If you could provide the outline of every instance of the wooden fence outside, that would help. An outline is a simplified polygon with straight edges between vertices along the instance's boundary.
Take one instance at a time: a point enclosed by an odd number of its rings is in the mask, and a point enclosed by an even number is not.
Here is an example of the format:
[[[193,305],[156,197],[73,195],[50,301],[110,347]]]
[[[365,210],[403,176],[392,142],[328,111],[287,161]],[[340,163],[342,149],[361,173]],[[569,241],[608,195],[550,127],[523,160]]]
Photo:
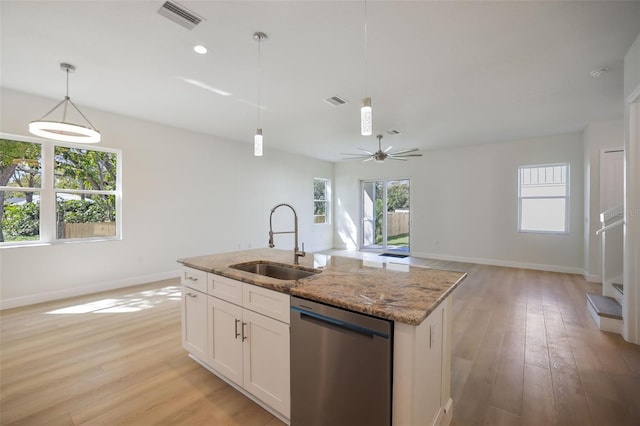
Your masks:
[[[409,233],[409,211],[396,211],[387,213],[387,236],[394,236]]]
[[[116,222],[90,222],[88,223],[65,223],[63,229],[63,235],[58,238],[70,239],[75,238],[100,237],[114,237],[116,234]]]

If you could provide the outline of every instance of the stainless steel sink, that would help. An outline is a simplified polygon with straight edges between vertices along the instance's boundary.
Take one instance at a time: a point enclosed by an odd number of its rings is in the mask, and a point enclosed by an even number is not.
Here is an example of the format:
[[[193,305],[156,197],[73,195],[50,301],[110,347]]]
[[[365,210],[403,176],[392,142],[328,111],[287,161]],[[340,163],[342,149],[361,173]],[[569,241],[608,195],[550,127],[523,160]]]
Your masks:
[[[230,265],[231,268],[281,280],[296,280],[308,277],[320,273],[322,270],[301,267],[299,266],[293,266],[266,261],[255,261],[251,262]]]

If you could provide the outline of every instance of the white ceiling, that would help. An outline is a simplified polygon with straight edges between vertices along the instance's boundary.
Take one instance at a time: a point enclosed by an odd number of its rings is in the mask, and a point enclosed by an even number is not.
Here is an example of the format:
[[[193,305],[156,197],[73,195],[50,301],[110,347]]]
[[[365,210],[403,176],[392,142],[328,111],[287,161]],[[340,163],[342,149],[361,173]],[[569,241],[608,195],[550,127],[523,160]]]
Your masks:
[[[206,19],[190,32],[156,13],[164,1],[0,1],[1,86],[52,98],[52,103],[63,98],[65,79],[58,63],[67,61],[78,68],[70,78],[70,96],[76,104],[193,130],[246,144],[248,156],[253,154],[251,145],[258,119],[257,98],[258,44],[251,37],[255,31],[267,32],[269,40],[262,43],[262,121],[266,154],[273,148],[332,161],[341,160],[340,152],[357,152],[358,147],[372,150],[377,144],[374,134],[396,129],[403,133],[394,137],[386,134],[382,144],[401,149],[417,147],[424,150],[481,143],[506,141],[582,130],[590,122],[622,117],[623,57],[640,31],[640,2],[591,2],[368,1],[367,5],[368,43],[368,93],[373,99],[374,136],[362,137],[359,133],[359,106],[364,94],[364,1],[178,1]],[[187,83],[177,77],[193,79],[232,94],[226,97]],[[337,108],[322,100],[335,94],[350,102]],[[202,57],[191,50],[195,44],[206,44],[210,52]],[[610,70],[599,78],[591,78],[590,71],[603,66]],[[33,111],[35,120],[47,111]]]

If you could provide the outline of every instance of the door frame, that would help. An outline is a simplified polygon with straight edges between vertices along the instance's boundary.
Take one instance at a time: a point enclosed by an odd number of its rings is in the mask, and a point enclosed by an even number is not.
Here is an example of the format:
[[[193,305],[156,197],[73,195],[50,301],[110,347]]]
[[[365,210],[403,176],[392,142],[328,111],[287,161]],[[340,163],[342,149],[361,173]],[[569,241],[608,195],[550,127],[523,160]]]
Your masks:
[[[413,196],[412,191],[411,178],[407,177],[397,177],[395,178],[380,178],[360,179],[359,191],[359,210],[358,241],[358,250],[363,251],[384,254],[405,254],[409,256],[411,253],[411,236],[412,220],[411,222],[412,209],[411,205]],[[383,210],[387,204],[387,184],[394,181],[409,181],[409,241],[406,251],[396,250],[389,250],[387,242],[387,215],[383,215],[383,242],[379,248],[374,246],[363,246],[364,232],[364,210],[363,206],[364,200],[363,196],[365,183],[383,182],[384,186],[383,199]]]

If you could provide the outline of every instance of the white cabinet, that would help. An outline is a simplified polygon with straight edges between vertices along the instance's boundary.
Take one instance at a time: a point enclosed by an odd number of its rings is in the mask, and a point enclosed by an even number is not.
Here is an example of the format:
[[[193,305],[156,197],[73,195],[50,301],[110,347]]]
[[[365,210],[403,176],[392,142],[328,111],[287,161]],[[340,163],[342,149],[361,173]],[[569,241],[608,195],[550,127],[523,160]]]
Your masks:
[[[243,322],[243,308],[214,297],[208,296],[207,326],[209,331],[209,352],[208,363],[212,368],[240,386],[243,386],[243,330],[246,334],[246,326]]]
[[[182,291],[182,347],[201,360],[207,359],[207,294],[198,289],[206,289],[206,273],[193,269],[184,267],[181,273]]]
[[[244,388],[288,418],[290,417],[290,356],[289,352],[290,342],[289,325],[249,310],[244,310],[243,317],[246,324],[247,341],[243,352]]]
[[[433,425],[448,424],[451,419],[450,378],[450,326],[451,298],[447,297],[419,326],[412,326],[396,322],[394,328],[394,373],[393,396],[393,425]]]
[[[187,269],[183,274],[184,293],[183,298],[183,346],[208,367],[227,380],[236,384],[239,389],[247,392],[269,408],[278,412],[283,418],[288,419],[290,415],[290,334],[289,330],[290,312],[290,295],[213,274],[200,275]],[[202,282],[208,295],[192,289],[201,288]],[[204,311],[201,304],[204,297]]]

